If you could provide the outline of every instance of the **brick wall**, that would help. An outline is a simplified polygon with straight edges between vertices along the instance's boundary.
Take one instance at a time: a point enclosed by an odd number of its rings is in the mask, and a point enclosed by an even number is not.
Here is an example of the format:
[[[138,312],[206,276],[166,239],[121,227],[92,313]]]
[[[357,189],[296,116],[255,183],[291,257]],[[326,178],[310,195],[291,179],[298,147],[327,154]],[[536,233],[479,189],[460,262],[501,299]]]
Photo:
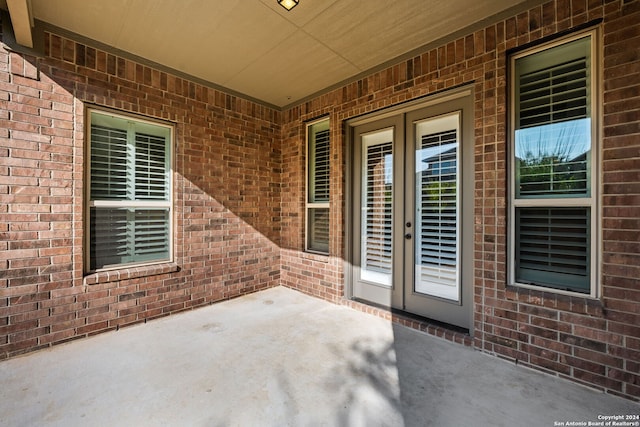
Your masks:
[[[334,302],[343,303],[509,359],[632,398],[640,397],[640,243],[640,50],[640,0],[556,0],[478,30],[280,113],[265,107],[136,62],[48,33],[45,58],[38,59],[0,50],[0,349],[0,359],[279,284]],[[344,120],[461,85],[473,85],[475,97],[474,337],[469,338],[445,329],[344,300],[345,179],[347,170]],[[577,26],[602,17],[603,51],[602,207],[601,299],[595,301],[506,286],[506,137],[506,51]],[[175,205],[175,263],[85,276],[83,270],[84,117],[86,105],[98,105],[175,123],[176,134]],[[326,115],[331,119],[331,228],[329,257],[304,253],[305,122]]]
[[[314,102],[316,107],[303,114],[301,107],[288,111],[282,127],[282,158],[283,162],[282,187],[282,233],[281,237],[282,247],[281,251],[282,261],[282,284],[308,294],[338,303],[344,296],[343,261],[342,255],[343,241],[343,215],[344,167],[343,163],[344,151],[340,145],[342,126],[335,126],[338,120],[333,112],[334,105],[339,103],[335,100],[322,97]],[[304,252],[305,244],[305,201],[306,159],[305,155],[306,133],[306,122],[322,116],[330,117],[330,156],[331,160],[330,173],[330,232],[329,251],[332,256],[327,256]]]
[[[53,34],[45,34],[46,57],[38,59],[0,49],[0,359],[54,344],[132,324],[279,284],[280,182],[281,165],[279,112]],[[174,216],[174,262],[157,266],[126,269],[84,276],[83,272],[85,124],[85,106],[96,105],[170,122],[175,125]]]
[[[464,84],[473,85],[475,96],[475,132],[474,329],[473,344],[476,348],[627,397],[640,398],[640,235],[640,1],[557,0],[549,2],[454,40],[285,111],[283,115],[283,250],[282,284],[333,301],[340,301],[343,294],[345,145],[343,122],[350,118]],[[602,287],[602,299],[593,300],[507,286],[506,218],[507,212],[507,100],[506,54],[508,50],[582,25],[602,18],[603,45],[603,123],[601,146],[602,165],[602,251],[599,281]],[[325,114],[330,116],[332,128],[331,256],[321,257],[303,254],[304,194],[304,122]],[[455,333],[378,309],[360,308],[458,342],[469,342]]]

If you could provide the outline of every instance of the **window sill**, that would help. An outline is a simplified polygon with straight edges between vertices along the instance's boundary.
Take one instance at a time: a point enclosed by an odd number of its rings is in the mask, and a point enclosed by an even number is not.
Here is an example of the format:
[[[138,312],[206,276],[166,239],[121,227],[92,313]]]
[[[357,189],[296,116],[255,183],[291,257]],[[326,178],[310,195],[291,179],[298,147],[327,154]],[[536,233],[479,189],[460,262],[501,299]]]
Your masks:
[[[311,260],[315,261],[326,262],[324,263],[329,262],[331,256],[327,253],[318,252],[310,251],[305,251],[303,252],[302,253],[302,258]]]
[[[84,285],[92,285],[137,278],[177,272],[181,269],[176,263],[170,262],[172,263],[166,263],[133,267],[128,267],[120,269],[91,273],[84,277]]]

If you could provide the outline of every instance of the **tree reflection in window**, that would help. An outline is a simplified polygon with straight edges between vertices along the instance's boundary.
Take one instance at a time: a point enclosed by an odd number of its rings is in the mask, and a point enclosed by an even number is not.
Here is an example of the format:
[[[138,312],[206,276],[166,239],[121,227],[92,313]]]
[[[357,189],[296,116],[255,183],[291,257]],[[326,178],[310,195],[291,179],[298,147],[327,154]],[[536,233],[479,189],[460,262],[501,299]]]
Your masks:
[[[556,196],[569,197],[589,197],[591,191],[589,187],[591,142],[590,119],[587,118],[520,129],[515,132],[516,180],[516,196],[520,198],[533,197],[552,197]]]

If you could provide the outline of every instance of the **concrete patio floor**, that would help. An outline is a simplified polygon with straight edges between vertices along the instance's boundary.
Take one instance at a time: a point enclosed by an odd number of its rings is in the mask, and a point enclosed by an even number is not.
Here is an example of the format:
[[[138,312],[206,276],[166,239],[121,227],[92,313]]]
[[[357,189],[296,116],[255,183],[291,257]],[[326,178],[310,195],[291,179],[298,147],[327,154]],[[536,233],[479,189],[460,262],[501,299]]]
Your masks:
[[[0,426],[458,426],[553,426],[572,421],[597,422],[600,416],[640,414],[640,405],[510,363],[343,306],[338,306],[280,287],[214,305],[0,362]]]

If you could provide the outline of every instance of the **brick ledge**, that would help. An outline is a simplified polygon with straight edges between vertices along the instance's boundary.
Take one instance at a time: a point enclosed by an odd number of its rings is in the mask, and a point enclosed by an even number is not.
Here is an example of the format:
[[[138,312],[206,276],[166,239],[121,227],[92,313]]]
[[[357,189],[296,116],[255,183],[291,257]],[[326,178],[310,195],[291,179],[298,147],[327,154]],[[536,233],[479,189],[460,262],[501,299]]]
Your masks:
[[[171,273],[179,271],[180,267],[175,263],[166,263],[143,266],[131,267],[94,273],[92,273],[84,277],[84,285],[91,285],[111,282],[149,276]]]

